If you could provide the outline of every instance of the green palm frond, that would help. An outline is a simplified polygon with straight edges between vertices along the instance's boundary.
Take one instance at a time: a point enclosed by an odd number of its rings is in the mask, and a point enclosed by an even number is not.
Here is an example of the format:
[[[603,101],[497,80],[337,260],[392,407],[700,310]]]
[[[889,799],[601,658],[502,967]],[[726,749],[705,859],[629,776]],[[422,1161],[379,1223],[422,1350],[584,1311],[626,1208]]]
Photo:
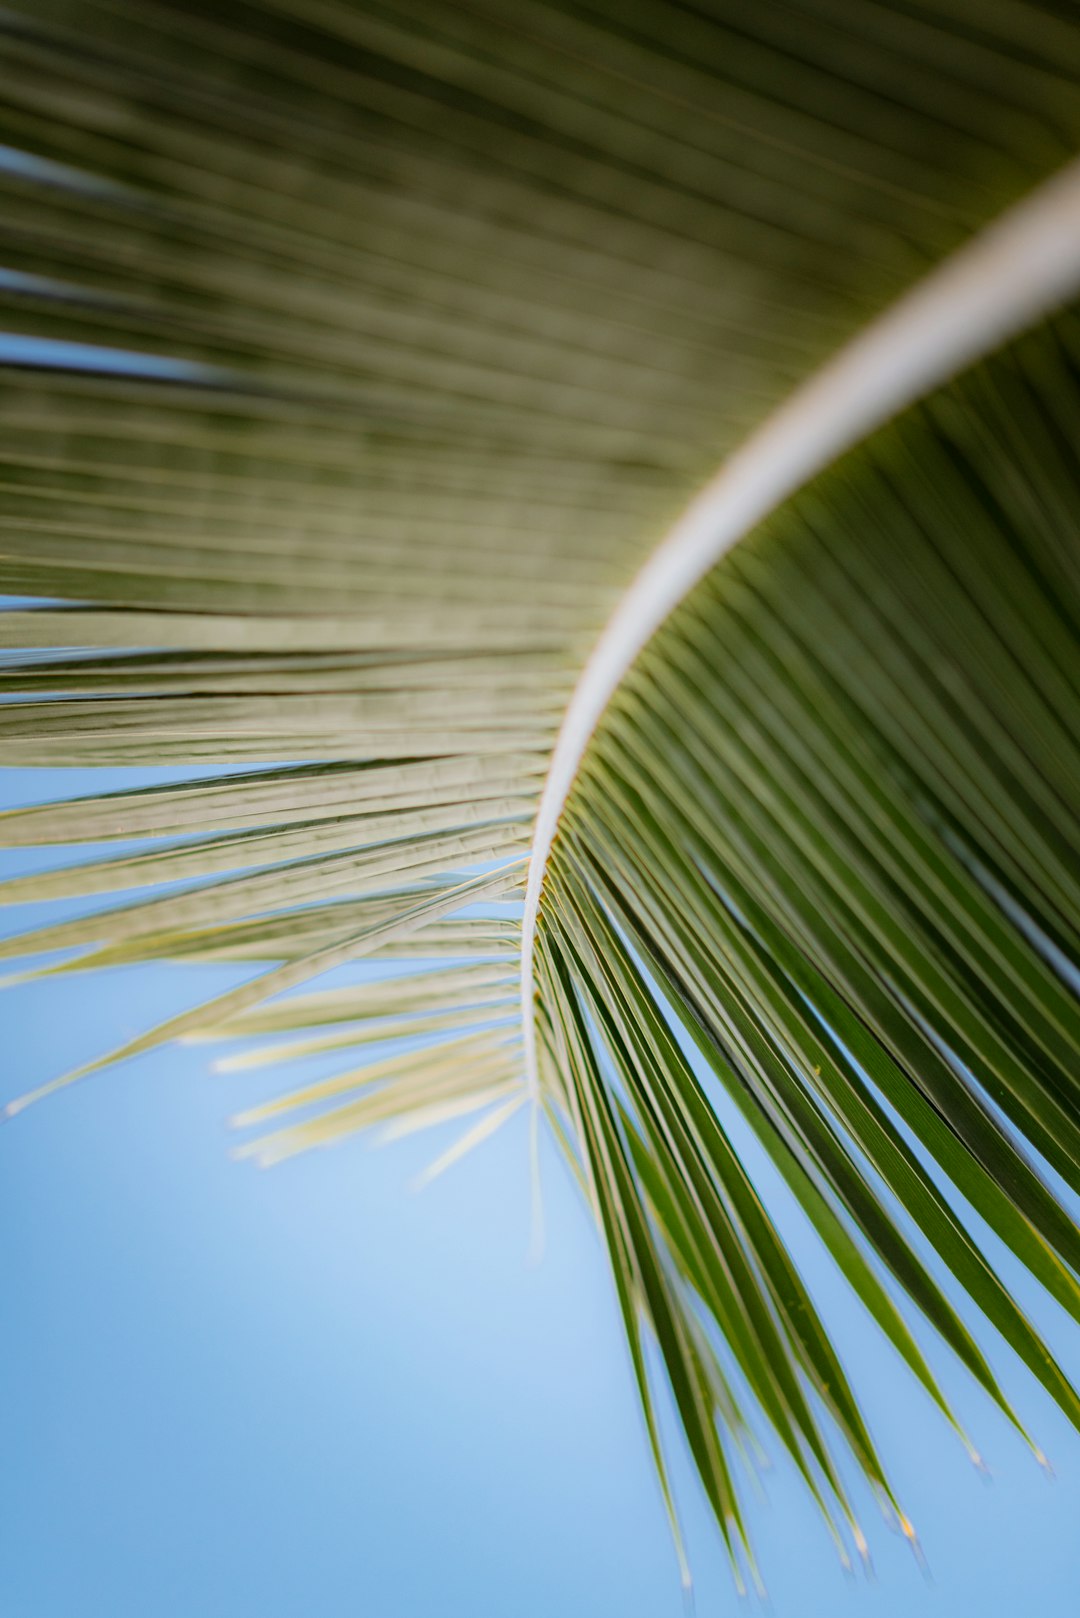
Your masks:
[[[1030,1142],[1072,1192],[1080,1188],[1077,832],[1080,555],[1064,514],[1080,510],[1080,463],[1071,444],[1080,331],[1073,318],[1059,321],[908,414],[808,486],[701,584],[637,662],[595,737],[567,806],[547,881],[538,937],[545,1086],[572,1125],[596,1201],[622,1223],[631,1330],[646,1319],[658,1335],[687,1430],[695,1419],[694,1342],[662,1318],[705,1314],[783,1440],[824,1465],[808,1408],[792,1394],[802,1379],[817,1393],[872,1481],[886,1487],[844,1376],[717,1119],[679,1030],[704,1054],[712,1078],[749,1123],[848,1280],[935,1399],[941,1396],[874,1272],[889,1273],[1001,1408],[1012,1414],[982,1354],[895,1218],[899,1208],[1075,1425],[1080,1399],[925,1165],[928,1157],[1070,1315],[1080,1322],[1080,1231],[1022,1143]],[[988,399],[1008,424],[1008,446],[986,434]]]
[[[10,766],[188,766],[199,775],[0,814],[0,844],[82,851],[0,884],[0,904],[66,905],[0,942],[11,980],[159,959],[250,967],[245,981],[10,1104],[8,1110],[170,1038],[247,1041],[225,1069],[341,1052],[341,1070],[240,1114],[241,1154],[269,1164],[377,1124],[399,1131],[461,1119],[443,1168],[528,1103],[564,1147],[605,1243],[664,1494],[655,1368],[662,1370],[733,1564],[756,1579],[742,1495],[757,1424],[790,1456],[840,1544],[865,1549],[838,1448],[910,1535],[841,1357],[724,1121],[747,1124],[859,1300],[949,1422],[960,1428],[897,1300],[906,1300],[1019,1428],[986,1353],[931,1270],[929,1251],[1078,1427],[1080,1398],[995,1270],[976,1228],[983,1223],[1077,1321],[1080,1238],[1066,1199],[1080,1188],[1080,760],[1075,719],[1080,683],[1079,287],[1080,23],[1033,0],[677,4],[627,0],[268,0],[222,7],[191,0],[49,0],[0,19],[8,95],[0,120],[4,266],[0,273],[0,589],[22,602],[0,613],[0,746]],[[319,986],[316,978],[364,959],[402,963],[397,976]]]

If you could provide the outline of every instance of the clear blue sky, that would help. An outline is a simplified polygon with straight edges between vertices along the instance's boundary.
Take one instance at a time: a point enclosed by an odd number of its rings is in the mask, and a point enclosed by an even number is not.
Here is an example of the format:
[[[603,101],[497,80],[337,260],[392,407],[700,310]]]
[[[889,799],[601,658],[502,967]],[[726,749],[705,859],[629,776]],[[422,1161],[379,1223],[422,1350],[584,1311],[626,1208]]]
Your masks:
[[[0,1606],[4,1618],[683,1618],[685,1612],[598,1243],[552,1152],[546,1153],[547,1256],[529,1270],[526,1148],[521,1118],[418,1197],[406,1185],[448,1137],[430,1135],[378,1150],[361,1140],[264,1172],[229,1161],[225,1116],[268,1091],[267,1074],[212,1076],[207,1048],[153,1053],[39,1106],[0,1130],[0,1207],[5,1232],[0,1427]],[[752,1521],[775,1618],[1072,1617],[1080,1610],[1080,1441],[996,1343],[990,1351],[1058,1472],[1051,1483],[942,1352],[934,1359],[995,1473],[987,1484],[821,1262],[804,1231],[791,1227],[800,1260],[831,1321],[931,1563],[929,1580],[865,1501],[877,1579],[845,1579],[820,1526],[785,1468],[772,1475]],[[225,983],[219,971],[153,967],[3,991],[4,1095],[14,1095]],[[676,1466],[702,1615],[738,1610],[725,1562],[685,1466]],[[0,773],[5,803],[27,802],[73,786],[59,771]],[[1074,1374],[1080,1373],[1078,1338],[1028,1286],[1022,1292]],[[46,860],[5,855],[5,873]]]

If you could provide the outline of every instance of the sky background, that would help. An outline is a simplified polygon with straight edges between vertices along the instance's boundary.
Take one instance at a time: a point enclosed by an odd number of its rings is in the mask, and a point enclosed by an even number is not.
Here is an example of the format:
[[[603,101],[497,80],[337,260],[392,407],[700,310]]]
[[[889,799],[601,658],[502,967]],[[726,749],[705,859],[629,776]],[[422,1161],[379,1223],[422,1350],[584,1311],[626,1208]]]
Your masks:
[[[8,1618],[684,1618],[685,1607],[601,1251],[575,1190],[545,1142],[546,1254],[530,1269],[526,1127],[521,1116],[418,1196],[408,1183],[455,1135],[451,1128],[380,1148],[361,1138],[265,1172],[229,1160],[228,1114],[273,1092],[281,1071],[213,1075],[209,1046],[155,1052],[52,1098],[0,1129],[0,1214],[4,1236],[0,1442],[0,1614]],[[844,1577],[825,1532],[786,1465],[771,1471],[751,1523],[774,1618],[1073,1617],[1080,1609],[1080,1439],[989,1331],[982,1338],[1057,1475],[1050,1481],[961,1370],[930,1343],[934,1363],[993,1473],[985,1481],[834,1275],[751,1147],[751,1163],[832,1326],[929,1561],[929,1577],[856,1488],[875,1562],[875,1578]],[[233,981],[228,970],[154,966],[7,988],[1,997],[5,1100]],[[699,1615],[755,1609],[736,1599],[724,1556],[672,1431],[675,1483],[688,1535]],[[1074,1376],[1080,1376],[1080,1336],[1007,1260],[1002,1266]],[[0,771],[5,805],[98,787],[87,772]],[[4,875],[55,861],[56,854],[4,854]]]

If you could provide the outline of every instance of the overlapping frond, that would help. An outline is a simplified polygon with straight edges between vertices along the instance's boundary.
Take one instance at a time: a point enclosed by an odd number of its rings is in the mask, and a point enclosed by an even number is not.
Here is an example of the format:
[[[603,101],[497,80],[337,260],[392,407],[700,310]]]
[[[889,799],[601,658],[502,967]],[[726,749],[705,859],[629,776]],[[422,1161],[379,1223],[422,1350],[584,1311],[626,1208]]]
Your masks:
[[[223,1065],[343,1051],[341,1070],[244,1113],[245,1153],[269,1163],[374,1124],[466,1121],[446,1163],[509,1117],[525,1095],[516,992],[520,893],[550,752],[583,663],[634,574],[704,478],[837,347],[1080,146],[1080,25],[1030,0],[713,1],[499,0],[44,0],[0,18],[6,97],[0,113],[0,587],[17,605],[0,613],[0,754],[5,764],[200,768],[200,776],[0,814],[0,845],[82,850],[0,884],[0,904],[64,904],[0,944],[12,978],[166,959],[251,967],[247,980],[81,1070],[174,1038],[268,1040]],[[606,1240],[657,1461],[648,1339],[656,1338],[695,1460],[735,1561],[752,1567],[737,1475],[758,1409],[836,1528],[864,1544],[830,1447],[838,1433],[889,1507],[898,1510],[843,1365],[720,1119],[730,1104],[748,1119],[841,1270],[932,1399],[946,1405],[892,1295],[902,1290],[1005,1410],[992,1369],[920,1255],[926,1242],[1072,1418],[1077,1398],[937,1185],[937,1170],[1075,1316],[1076,1228],[1023,1141],[1076,1189],[1076,685],[1076,325],[1065,319],[890,426],[784,507],[695,593],[634,666],[587,754],[546,873],[536,957],[542,1096]],[[316,977],[361,959],[406,964],[403,976],[319,988]]]

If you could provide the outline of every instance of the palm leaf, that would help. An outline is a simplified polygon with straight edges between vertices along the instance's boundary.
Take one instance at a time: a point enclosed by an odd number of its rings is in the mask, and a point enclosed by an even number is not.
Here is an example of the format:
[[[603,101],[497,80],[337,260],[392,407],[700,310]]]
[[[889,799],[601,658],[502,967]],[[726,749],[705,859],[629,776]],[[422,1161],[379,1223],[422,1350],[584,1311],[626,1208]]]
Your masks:
[[[198,777],[8,811],[2,843],[82,851],[0,885],[0,903],[71,905],[0,942],[17,978],[159,959],[256,966],[255,975],[27,1097],[170,1039],[270,1038],[223,1067],[341,1051],[346,1067],[241,1115],[242,1154],[269,1163],[362,1129],[465,1120],[447,1167],[529,1101],[566,1151],[604,1240],[666,1500],[655,1351],[733,1564],[756,1578],[742,1494],[756,1423],[791,1457],[839,1543],[865,1551],[838,1446],[910,1535],[841,1358],[727,1128],[736,1115],[751,1129],[854,1292],[947,1420],[958,1425],[897,1301],[918,1313],[1018,1427],[986,1354],[933,1273],[930,1253],[1078,1426],[1079,1397],[983,1251],[979,1221],[1079,1320],[1080,1238],[1066,1198],[1080,1187],[1077,549],[1080,253],[1076,20],[1021,0],[762,6],[406,0],[236,5],[50,0],[0,22],[9,89],[0,144],[4,224],[0,582],[0,735],[8,764],[200,768]],[[398,975],[313,985],[364,957],[403,964]]]

